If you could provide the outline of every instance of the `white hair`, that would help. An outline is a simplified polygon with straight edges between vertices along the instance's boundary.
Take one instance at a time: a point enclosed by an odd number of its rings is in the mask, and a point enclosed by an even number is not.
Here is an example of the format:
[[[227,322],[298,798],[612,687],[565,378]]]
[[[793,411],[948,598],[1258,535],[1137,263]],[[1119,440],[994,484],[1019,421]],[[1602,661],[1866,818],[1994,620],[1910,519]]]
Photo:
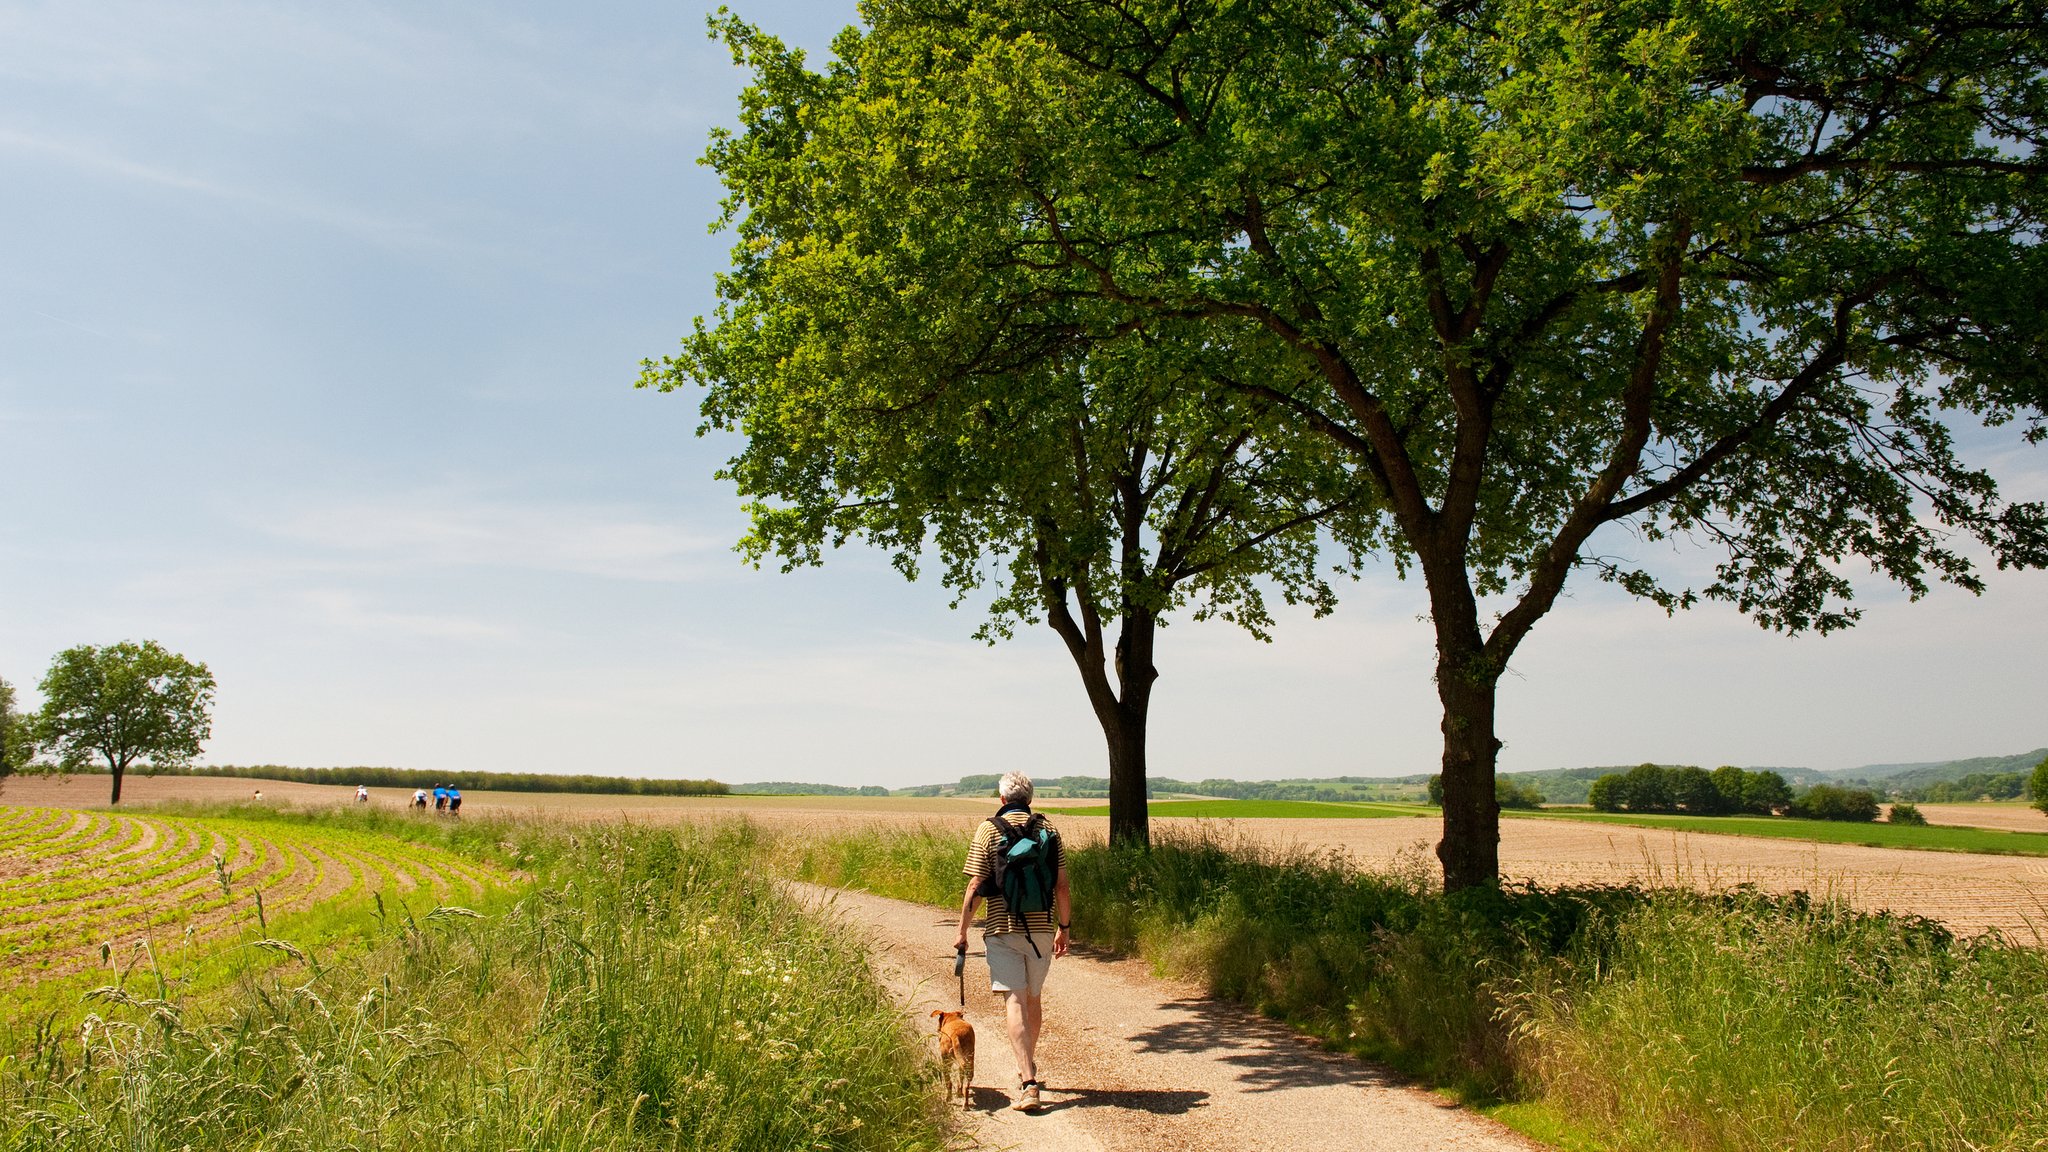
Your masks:
[[[1033,782],[1029,776],[1021,772],[1006,772],[1001,778],[998,787],[998,793],[1003,803],[1029,805],[1033,799],[1034,791]]]

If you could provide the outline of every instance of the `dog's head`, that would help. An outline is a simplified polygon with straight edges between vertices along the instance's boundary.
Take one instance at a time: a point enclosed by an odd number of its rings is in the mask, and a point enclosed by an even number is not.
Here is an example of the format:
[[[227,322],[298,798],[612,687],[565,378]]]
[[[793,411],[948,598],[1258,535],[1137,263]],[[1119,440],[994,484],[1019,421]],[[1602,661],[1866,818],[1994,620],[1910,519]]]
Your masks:
[[[949,1022],[964,1020],[964,1013],[956,1011],[932,1010],[931,1015],[937,1019],[937,1026],[939,1030],[943,1031]]]

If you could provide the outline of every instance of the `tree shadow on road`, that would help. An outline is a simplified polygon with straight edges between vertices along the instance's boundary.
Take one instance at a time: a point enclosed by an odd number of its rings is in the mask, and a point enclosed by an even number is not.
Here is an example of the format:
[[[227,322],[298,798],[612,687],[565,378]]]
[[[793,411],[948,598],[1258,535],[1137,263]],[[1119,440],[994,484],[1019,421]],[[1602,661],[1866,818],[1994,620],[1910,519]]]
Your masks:
[[[1046,1085],[1045,1092],[1056,1098],[1046,1100],[1038,1111],[1048,1113],[1071,1109],[1106,1108],[1174,1116],[1183,1115],[1194,1109],[1206,1106],[1210,1093],[1202,1091],[1147,1090],[1141,1089],[1098,1089],[1053,1085]]]
[[[1131,1034],[1129,1040],[1141,1053],[1184,1052],[1206,1054],[1219,1064],[1236,1067],[1248,1093],[1339,1085],[1363,1087],[1401,1086],[1409,1082],[1391,1071],[1320,1049],[1288,1027],[1224,1002],[1198,998],[1173,1001],[1162,1007],[1185,1014],[1186,1018]]]

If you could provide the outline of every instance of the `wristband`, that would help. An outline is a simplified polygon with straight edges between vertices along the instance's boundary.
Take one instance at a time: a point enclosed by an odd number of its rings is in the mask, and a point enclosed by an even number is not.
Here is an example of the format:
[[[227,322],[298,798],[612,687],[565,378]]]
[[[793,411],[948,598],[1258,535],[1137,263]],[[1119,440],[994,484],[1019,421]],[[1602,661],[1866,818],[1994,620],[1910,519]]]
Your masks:
[[[1070,922],[1065,923],[1061,923],[1058,925],[1059,929],[1063,931],[1070,930]]]

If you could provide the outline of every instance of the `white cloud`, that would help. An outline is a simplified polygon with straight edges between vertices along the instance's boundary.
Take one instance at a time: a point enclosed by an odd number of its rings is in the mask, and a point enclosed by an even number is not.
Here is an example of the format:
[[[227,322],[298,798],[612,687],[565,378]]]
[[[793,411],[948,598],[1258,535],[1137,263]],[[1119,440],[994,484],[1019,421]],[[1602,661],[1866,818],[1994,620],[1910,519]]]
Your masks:
[[[556,572],[636,581],[678,581],[700,570],[707,554],[724,551],[726,541],[690,531],[672,522],[623,505],[488,497],[471,492],[425,490],[367,498],[309,499],[290,507],[269,509],[256,520],[261,530],[316,562],[371,565],[388,569],[469,567]]]

